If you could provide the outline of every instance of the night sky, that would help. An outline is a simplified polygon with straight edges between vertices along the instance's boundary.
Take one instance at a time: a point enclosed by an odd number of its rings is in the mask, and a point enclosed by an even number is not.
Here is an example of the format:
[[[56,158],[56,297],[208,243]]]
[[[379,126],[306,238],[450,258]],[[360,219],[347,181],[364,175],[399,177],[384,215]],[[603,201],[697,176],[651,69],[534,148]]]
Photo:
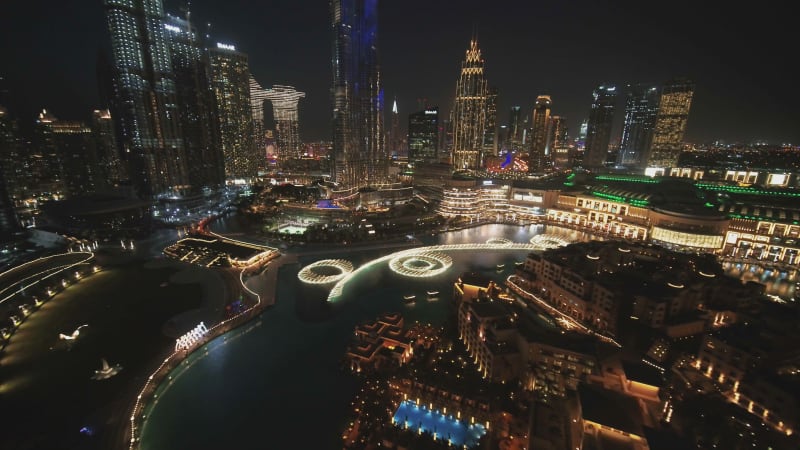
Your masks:
[[[686,137],[689,142],[752,140],[800,143],[800,94],[792,67],[796,59],[793,15],[766,2],[751,3],[749,9],[722,2],[724,9],[709,7],[699,0],[660,2],[656,11],[652,2],[581,0],[569,1],[383,0],[380,5],[380,47],[387,114],[396,96],[404,130],[408,114],[418,110],[418,98],[449,112],[462,59],[475,27],[486,64],[487,80],[499,89],[498,124],[507,124],[509,106],[519,105],[529,112],[537,95],[551,94],[554,114],[566,116],[571,135],[588,114],[593,87],[602,83],[661,82],[673,76],[690,76],[697,85]],[[5,1],[0,20],[0,73],[10,94],[8,109],[22,121],[33,121],[36,112],[45,106],[61,119],[87,120],[98,101],[94,66],[98,49],[109,47],[102,0],[60,1]],[[301,102],[300,132],[303,140],[330,139],[330,38],[327,0],[196,0],[191,3],[195,23],[211,22],[213,40],[232,43],[250,56],[251,71],[263,86],[287,83],[308,94]],[[179,0],[164,0],[167,11],[178,12]],[[623,117],[620,107],[617,122]]]

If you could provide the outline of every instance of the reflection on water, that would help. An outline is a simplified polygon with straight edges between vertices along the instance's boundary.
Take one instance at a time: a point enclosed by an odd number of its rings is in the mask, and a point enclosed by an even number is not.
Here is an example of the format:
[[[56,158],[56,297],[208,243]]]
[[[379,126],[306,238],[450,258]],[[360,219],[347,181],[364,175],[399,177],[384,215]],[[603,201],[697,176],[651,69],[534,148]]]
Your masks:
[[[740,279],[744,282],[753,281],[765,285],[766,294],[777,295],[786,299],[795,298],[798,279],[798,269],[783,269],[763,267],[759,265],[755,264],[728,262],[723,262],[722,266],[726,274]]]
[[[492,238],[504,238],[517,243],[528,243],[533,236],[545,233],[555,235],[571,242],[579,242],[597,239],[588,234],[570,229],[551,225],[534,224],[521,226],[498,224],[493,224],[444,233],[434,237],[426,236],[418,237],[424,242],[431,245],[436,244],[442,245],[468,243],[483,243]]]

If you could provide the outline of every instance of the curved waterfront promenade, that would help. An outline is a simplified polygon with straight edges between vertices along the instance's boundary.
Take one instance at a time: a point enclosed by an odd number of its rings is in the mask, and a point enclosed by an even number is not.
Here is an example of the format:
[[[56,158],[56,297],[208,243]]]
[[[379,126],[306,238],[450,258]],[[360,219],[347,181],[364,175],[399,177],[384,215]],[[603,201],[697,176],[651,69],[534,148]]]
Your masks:
[[[0,274],[0,305],[12,298],[18,293],[75,266],[87,263],[92,260],[94,254],[90,252],[71,252],[43,257],[12,268]]]
[[[39,299],[34,295],[33,299],[36,309],[46,300],[52,297],[62,289],[83,276],[81,266],[89,265],[94,259],[94,252],[71,252],[43,257],[14,267],[0,274],[0,314],[14,310],[15,298],[18,307],[22,307],[25,302],[26,290],[39,291]],[[10,332],[5,329],[0,339],[0,351],[4,351],[21,323],[33,312],[23,312],[21,319],[15,319]],[[58,285],[50,279],[77,268],[74,274],[67,274]],[[47,285],[43,287],[37,286],[41,283]],[[95,266],[94,272],[99,269]],[[32,301],[28,297],[28,302]]]
[[[259,315],[265,307],[274,303],[274,293],[263,298],[260,294],[248,287],[244,277],[246,268],[239,271],[239,280],[242,290],[255,299],[255,304],[249,308],[209,328],[204,338],[190,347],[170,353],[149,377],[138,394],[131,413],[129,427],[129,433],[124,434],[129,437],[129,446],[131,450],[139,448],[140,434],[146,419],[145,410],[154,399],[160,383],[169,380],[169,374],[192,353],[201,348],[215,338],[244,324]],[[267,288],[270,292],[274,292],[278,268],[284,264],[297,262],[294,256],[282,255],[270,263],[270,272],[267,277]]]

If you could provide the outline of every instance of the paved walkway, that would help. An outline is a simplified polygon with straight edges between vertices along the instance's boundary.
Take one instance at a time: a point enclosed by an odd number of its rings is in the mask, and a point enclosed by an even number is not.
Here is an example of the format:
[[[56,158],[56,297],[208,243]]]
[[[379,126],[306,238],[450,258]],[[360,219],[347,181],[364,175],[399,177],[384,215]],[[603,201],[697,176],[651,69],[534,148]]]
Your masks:
[[[278,281],[278,274],[280,267],[286,264],[294,264],[298,262],[297,255],[291,254],[282,254],[279,257],[269,262],[267,267],[260,274],[250,277],[245,280],[245,285],[260,296],[263,307],[274,305],[276,298],[276,292]]]

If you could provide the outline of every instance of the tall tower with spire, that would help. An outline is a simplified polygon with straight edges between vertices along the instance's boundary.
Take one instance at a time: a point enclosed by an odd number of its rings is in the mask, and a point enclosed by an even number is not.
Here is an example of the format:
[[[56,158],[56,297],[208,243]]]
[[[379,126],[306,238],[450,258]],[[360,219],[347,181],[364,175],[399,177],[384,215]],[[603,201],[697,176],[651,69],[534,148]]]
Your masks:
[[[383,115],[383,98],[378,57],[378,0],[330,0],[332,42],[332,61],[333,151],[332,177],[335,181],[349,187],[363,187],[381,183],[387,180],[388,168],[384,138]]]
[[[457,83],[455,100],[451,114],[453,130],[453,140],[452,161],[454,169],[479,169],[483,163],[483,153],[486,124],[486,108],[488,91],[487,82],[484,77],[484,63],[478,45],[477,39],[472,39],[468,50],[462,63],[460,77]]]
[[[390,123],[390,127],[387,138],[387,152],[390,157],[395,157],[401,155],[403,153],[403,139],[400,132],[399,125],[399,115],[396,97],[393,102]]]

